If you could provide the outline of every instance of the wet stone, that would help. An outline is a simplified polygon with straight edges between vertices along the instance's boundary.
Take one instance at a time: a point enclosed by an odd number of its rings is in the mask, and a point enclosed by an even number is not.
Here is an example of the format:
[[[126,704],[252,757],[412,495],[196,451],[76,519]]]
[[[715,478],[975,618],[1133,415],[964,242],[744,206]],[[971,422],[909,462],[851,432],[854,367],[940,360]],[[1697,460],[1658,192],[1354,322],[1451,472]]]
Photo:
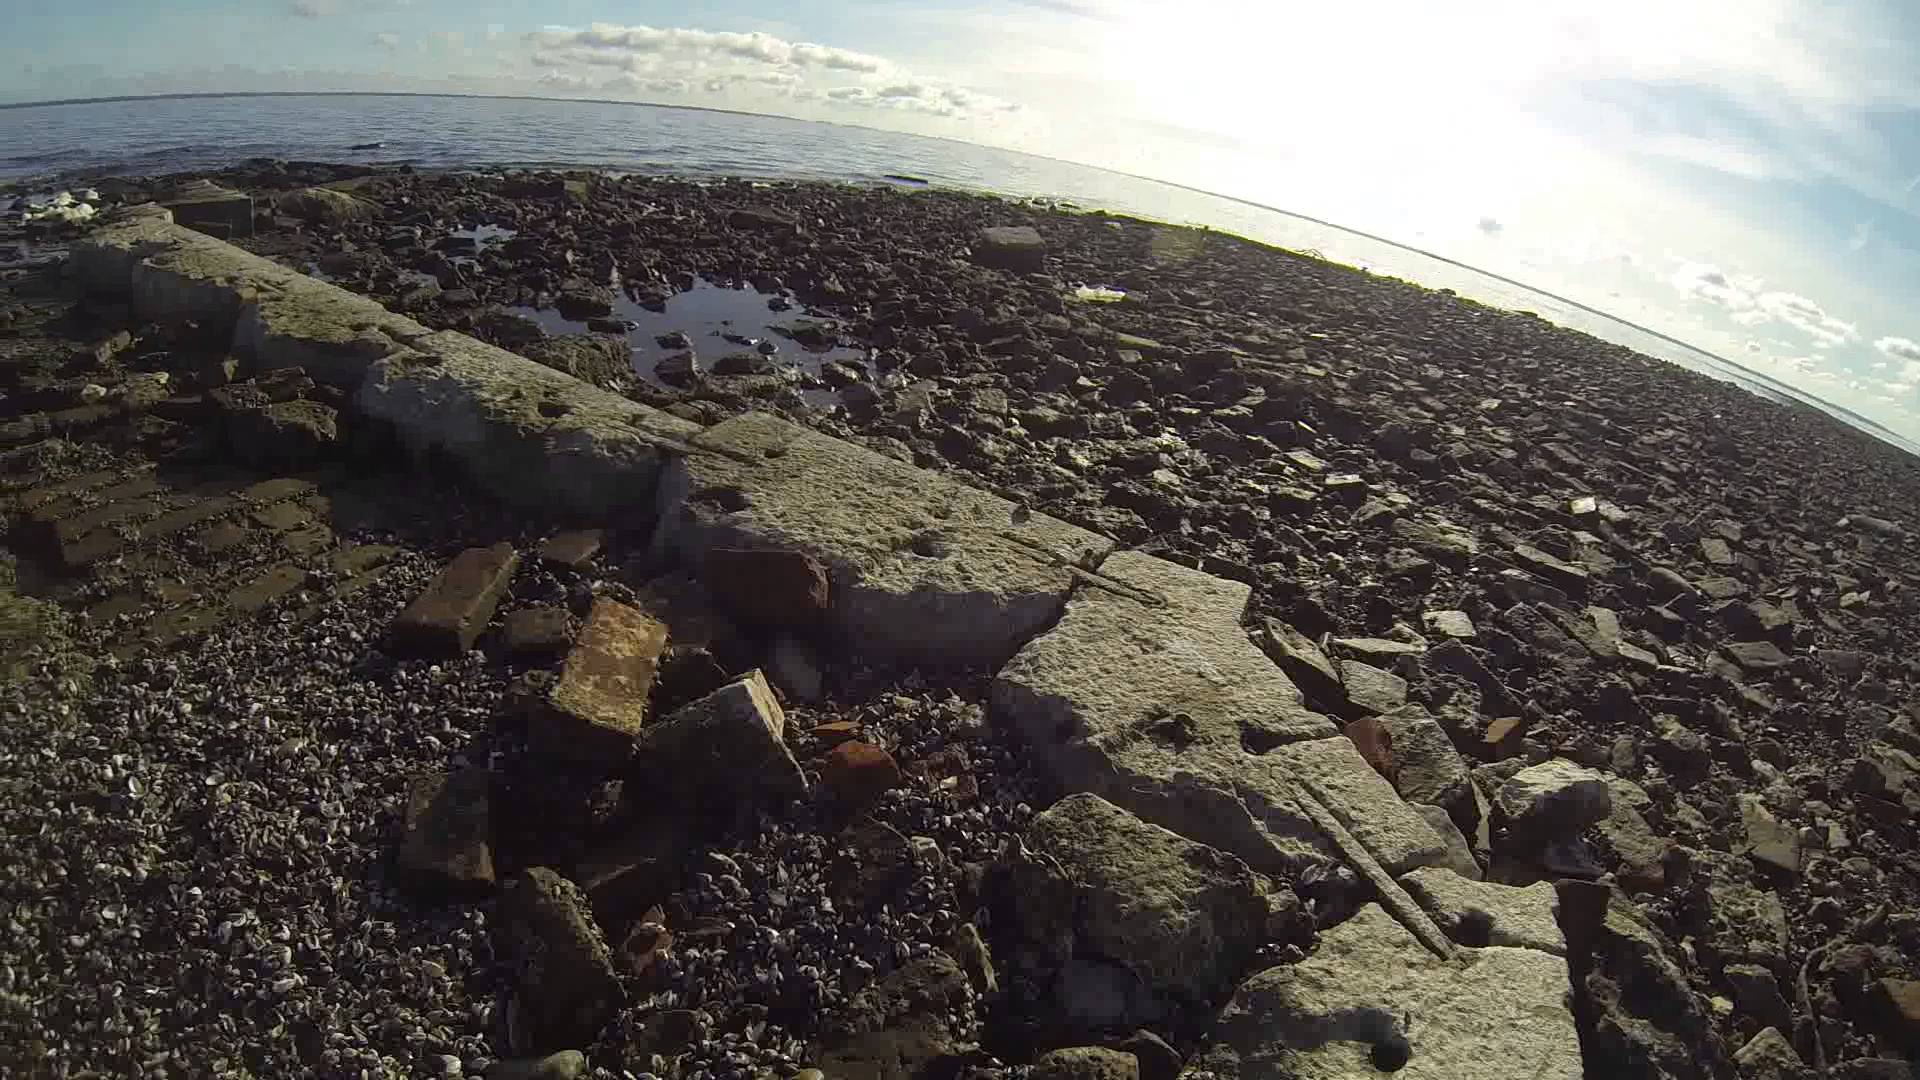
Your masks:
[[[486,548],[471,548],[457,556],[426,591],[416,598],[392,625],[392,642],[397,653],[422,658],[453,658],[469,650],[487,626],[518,565],[519,556],[510,545],[502,543]]]

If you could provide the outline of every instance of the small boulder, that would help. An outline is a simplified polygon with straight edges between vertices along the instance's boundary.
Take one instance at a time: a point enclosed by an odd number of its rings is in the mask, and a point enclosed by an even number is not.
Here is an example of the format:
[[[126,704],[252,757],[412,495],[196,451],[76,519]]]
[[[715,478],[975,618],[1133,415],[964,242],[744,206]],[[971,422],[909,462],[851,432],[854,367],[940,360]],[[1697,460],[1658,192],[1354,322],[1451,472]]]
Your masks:
[[[351,224],[369,221],[379,214],[380,209],[378,205],[347,192],[321,187],[308,187],[280,196],[276,202],[278,212],[315,224],[336,228]]]
[[[1605,779],[1598,773],[1563,759],[1556,758],[1519,771],[1498,788],[1494,802],[1512,830],[1530,837],[1546,839],[1568,836],[1606,819],[1611,810],[1611,793]]]
[[[821,767],[821,782],[839,803],[852,807],[865,806],[902,783],[902,772],[893,755],[881,747],[864,741],[850,740],[838,744],[827,755]]]
[[[1046,246],[1041,234],[1031,226],[1001,226],[982,229],[977,236],[973,245],[973,257],[982,266],[1019,273],[1037,272],[1043,269]]]

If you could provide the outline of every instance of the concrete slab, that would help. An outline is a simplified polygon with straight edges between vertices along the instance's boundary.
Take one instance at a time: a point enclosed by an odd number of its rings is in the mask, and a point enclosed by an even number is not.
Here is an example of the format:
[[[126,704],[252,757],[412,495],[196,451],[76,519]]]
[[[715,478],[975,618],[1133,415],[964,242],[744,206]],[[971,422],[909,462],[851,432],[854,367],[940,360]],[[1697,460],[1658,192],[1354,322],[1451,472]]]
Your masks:
[[[826,568],[832,585],[828,623],[863,660],[947,667],[998,666],[1057,617],[1080,568],[1094,565],[1112,546],[1103,538],[933,473],[760,413],[752,413],[723,422],[691,438],[694,452],[671,463],[660,481],[658,544],[678,555],[698,574],[708,551],[727,548],[792,550],[811,556]]]
[[[1541,881],[1525,888],[1469,879],[1442,867],[1423,867],[1401,877],[1401,884],[1429,911],[1451,940],[1466,946],[1493,945],[1537,949],[1561,957],[1567,953],[1566,940],[1558,921],[1558,894],[1551,882]]]
[[[622,510],[650,511],[664,447],[669,448],[700,427],[597,388],[540,364],[457,333],[431,331],[375,302],[175,224],[164,209],[136,207],[72,245],[71,271],[89,291],[127,297],[140,316],[171,324],[188,320],[231,329],[233,352],[261,370],[299,366],[315,379],[355,390],[354,404],[363,414],[391,425],[401,444],[419,458],[441,458],[465,472],[478,486],[524,508],[596,520]]]
[[[1001,670],[992,687],[992,705],[1031,745],[1038,764],[1067,790],[1092,792],[1154,824],[1233,854],[1266,873],[1281,873],[1330,856],[1333,851],[1299,805],[1285,766],[1262,753],[1284,744],[1335,736],[1333,722],[1305,708],[1295,684],[1248,638],[1240,626],[1251,588],[1139,553],[1124,552],[1104,561],[1101,574],[1126,591],[1084,586],[1075,592],[1057,626],[1028,644]],[[1140,595],[1157,595],[1164,604],[1143,603]]]
[[[1532,949],[1495,947],[1460,950],[1452,962],[1431,955],[1378,905],[1369,904],[1351,919],[1322,934],[1315,952],[1300,964],[1272,968],[1244,982],[1182,1074],[1185,1078],[1234,1077],[1240,1080],[1324,1080],[1392,1074],[1399,1080],[1579,1080],[1584,1070],[1573,1017],[1568,1007],[1569,977],[1565,959]]]
[[[1446,843],[1414,808],[1402,801],[1391,784],[1369,765],[1350,739],[1343,736],[1282,745],[1254,761],[1258,767],[1276,770],[1293,782],[1309,784],[1329,809],[1391,875],[1416,867],[1434,865],[1446,860]]]
[[[504,350],[452,332],[438,332],[416,340],[408,351],[373,364],[354,398],[355,407],[366,416],[390,424],[402,445],[418,459],[444,461],[512,505],[562,516],[598,521],[625,514],[644,514],[652,510],[656,482],[666,457],[701,430],[699,425],[656,411]]]

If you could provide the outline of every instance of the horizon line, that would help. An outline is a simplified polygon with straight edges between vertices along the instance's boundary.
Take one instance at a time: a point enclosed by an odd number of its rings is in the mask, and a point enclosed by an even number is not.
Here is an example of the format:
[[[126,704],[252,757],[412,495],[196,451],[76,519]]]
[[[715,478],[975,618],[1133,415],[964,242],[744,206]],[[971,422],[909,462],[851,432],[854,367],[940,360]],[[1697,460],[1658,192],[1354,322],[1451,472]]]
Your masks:
[[[388,97],[534,101],[644,107],[817,123],[956,143],[1094,170],[1234,203],[1327,228],[1413,254],[1544,297],[1698,355],[1740,375],[1728,374],[1733,382],[1745,378],[1804,404],[1837,411],[1908,452],[1920,453],[1919,446],[1871,418],[1695,344],[1595,306],[1417,246],[1364,230],[1241,196],[1212,191],[1190,184],[1039,153],[935,134],[900,131],[837,120],[800,117],[713,106],[623,99],[450,91],[351,90],[266,90],[258,91],[182,91],[147,94],[127,94],[0,103],[0,110],[154,100],[275,97]],[[1186,222],[1216,232],[1240,235],[1202,222]],[[1242,238],[1280,249],[1281,245],[1251,237]],[[1537,313],[1485,305],[1538,317]],[[1440,289],[1410,281],[1421,288]],[[1353,267],[1372,275],[1366,267]]]

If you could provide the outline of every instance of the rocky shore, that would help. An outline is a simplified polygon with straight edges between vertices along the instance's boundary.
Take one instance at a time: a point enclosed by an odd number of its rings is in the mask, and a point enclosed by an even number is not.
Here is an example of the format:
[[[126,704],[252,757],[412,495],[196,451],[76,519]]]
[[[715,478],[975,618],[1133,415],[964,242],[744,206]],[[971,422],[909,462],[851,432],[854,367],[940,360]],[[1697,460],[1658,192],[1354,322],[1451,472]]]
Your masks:
[[[1910,708],[1919,463],[1814,411],[1783,406],[1543,322],[1216,233],[933,189],[715,182],[580,173],[434,174],[256,161],[208,178],[98,179],[95,218],[6,225],[25,258],[0,264],[0,509],[6,516],[0,771],[0,1074],[25,1076],[952,1077],[1905,1077],[1920,1047],[1920,720]],[[154,200],[201,231],[133,224],[116,207]]]

